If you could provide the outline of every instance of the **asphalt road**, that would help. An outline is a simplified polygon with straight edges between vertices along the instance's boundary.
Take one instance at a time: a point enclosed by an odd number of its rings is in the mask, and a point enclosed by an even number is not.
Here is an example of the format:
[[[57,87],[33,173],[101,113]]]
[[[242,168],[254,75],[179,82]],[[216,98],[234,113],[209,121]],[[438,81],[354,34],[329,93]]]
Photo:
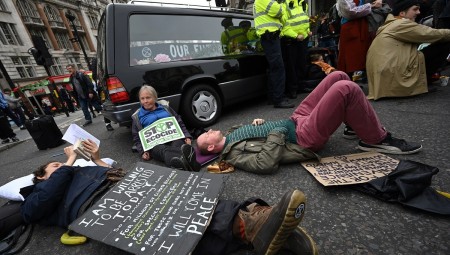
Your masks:
[[[229,175],[221,198],[239,201],[252,196],[260,197],[270,203],[276,203],[288,188],[294,187],[304,191],[308,199],[305,216],[301,224],[315,240],[322,254],[450,254],[449,238],[450,234],[450,218],[404,207],[395,203],[386,203],[344,186],[334,187],[324,187],[318,182],[299,164],[283,165],[275,175],[256,175],[237,170]],[[450,192],[450,86],[438,88],[436,92],[413,97],[381,100],[372,103],[385,127],[396,136],[408,140],[422,143],[424,150],[415,155],[391,156],[395,158],[413,160],[438,167],[441,171],[433,178],[431,186],[437,189]],[[51,160],[50,156],[62,151],[63,146],[40,152],[31,139],[0,152],[0,186],[12,179],[28,174],[38,166]],[[103,254],[107,255],[124,254],[125,252],[92,240],[83,245],[70,247],[61,244],[59,239],[64,230],[60,228],[37,226],[27,247],[19,254]],[[131,151],[131,131],[123,127],[119,128],[115,124],[115,131],[107,132],[101,118],[95,118],[93,124],[85,129],[101,140],[102,155],[116,160],[124,168],[131,168],[140,157]],[[273,120],[289,117],[293,109],[275,109],[265,103],[264,97],[228,109],[212,128],[225,130],[235,124],[248,123],[257,117]],[[357,141],[346,140],[342,137],[343,127],[339,128],[323,150],[319,152],[322,157],[357,153]],[[295,100],[298,105],[306,94],[302,94]],[[61,156],[53,159],[63,161],[65,157]],[[75,118],[76,123],[82,124],[83,120]]]

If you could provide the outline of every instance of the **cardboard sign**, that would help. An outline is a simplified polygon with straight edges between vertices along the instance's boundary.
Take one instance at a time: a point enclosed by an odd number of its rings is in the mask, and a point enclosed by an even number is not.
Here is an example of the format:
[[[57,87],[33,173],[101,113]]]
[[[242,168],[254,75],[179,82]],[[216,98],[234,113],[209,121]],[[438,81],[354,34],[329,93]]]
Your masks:
[[[150,150],[155,146],[159,144],[163,144],[172,141],[180,139],[185,137],[175,117],[170,117],[164,118],[156,121],[150,125],[140,131],[139,130],[139,135],[142,146],[144,151]]]
[[[145,163],[139,162],[133,170],[127,173],[125,177],[110,190],[93,206],[68,227],[72,230],[88,237],[135,254],[171,254],[175,255],[188,254],[193,250],[208,226],[223,188],[224,180],[221,175],[176,170]]]
[[[392,158],[380,153],[374,152],[367,152],[363,153],[322,158],[320,162],[316,161],[306,161],[301,164],[324,186],[345,185],[367,182],[377,178],[385,176],[391,172],[397,167],[399,160]]]

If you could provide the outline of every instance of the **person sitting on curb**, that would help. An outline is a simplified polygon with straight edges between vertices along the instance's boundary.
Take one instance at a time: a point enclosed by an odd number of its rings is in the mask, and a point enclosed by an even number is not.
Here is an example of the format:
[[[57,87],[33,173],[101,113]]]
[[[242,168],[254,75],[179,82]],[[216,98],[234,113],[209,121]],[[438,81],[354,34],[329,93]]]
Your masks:
[[[234,129],[224,136],[221,131],[210,130],[197,138],[197,145],[202,154],[221,153],[220,159],[236,167],[246,171],[262,174],[270,174],[278,170],[279,164],[292,163],[312,158],[318,157],[314,152],[320,151],[330,137],[343,122],[352,127],[355,133],[353,137],[360,137],[358,148],[364,151],[375,151],[391,154],[411,154],[420,151],[423,146],[413,143],[409,143],[402,139],[394,138],[381,124],[372,106],[358,85],[350,80],[349,76],[341,71],[335,71],[330,74],[307,96],[295,110],[290,119],[275,121],[265,121],[261,119],[255,119],[251,125],[245,125]]]
[[[407,97],[437,90],[432,85],[433,80],[432,75],[447,64],[447,57],[450,52],[450,29],[435,29],[415,22],[417,15],[420,14],[420,0],[398,0],[394,2],[392,14],[388,15],[384,24],[377,30],[377,34],[368,51],[366,65],[369,90],[368,98],[375,100],[386,97]],[[420,44],[429,43],[430,45],[418,50]]]
[[[193,252],[194,255],[199,254],[219,255],[232,253],[242,249],[254,250],[258,254],[276,254],[288,238],[299,240],[297,246],[301,244],[301,254],[317,254],[317,248],[312,238],[302,229],[297,227],[305,215],[306,198],[302,191],[291,189],[284,194],[279,203],[271,207],[261,199],[251,198],[243,202],[239,202],[228,200],[219,200],[207,229]],[[124,175],[124,171],[120,169],[114,169],[101,160],[99,154],[99,149],[94,142],[88,140],[83,142],[86,151],[92,155],[92,160],[98,165],[86,167],[72,167],[77,155],[71,146],[64,148],[68,160],[64,163],[58,162],[51,162],[40,167],[34,173],[36,182],[31,193],[26,197],[24,203],[14,203],[0,208],[0,215],[7,213],[10,217],[2,217],[0,221],[0,238],[22,224],[36,223],[45,225],[58,226],[65,228],[78,217],[78,213],[85,203],[91,200],[90,196],[108,179],[115,181],[120,180]],[[70,235],[61,241],[69,243]]]
[[[143,85],[139,91],[139,98],[141,106],[132,116],[132,133],[134,144],[133,148],[135,148],[140,154],[143,160],[149,160],[152,158],[165,163],[165,165],[173,168],[199,172],[201,165],[196,160],[195,152],[191,144],[192,138],[180,116],[169,106],[167,101],[164,100],[158,101],[157,93],[155,89],[148,85]],[[176,119],[185,137],[185,138],[157,145],[150,150],[144,151],[140,140],[139,131],[152,124],[156,121],[173,115]]]

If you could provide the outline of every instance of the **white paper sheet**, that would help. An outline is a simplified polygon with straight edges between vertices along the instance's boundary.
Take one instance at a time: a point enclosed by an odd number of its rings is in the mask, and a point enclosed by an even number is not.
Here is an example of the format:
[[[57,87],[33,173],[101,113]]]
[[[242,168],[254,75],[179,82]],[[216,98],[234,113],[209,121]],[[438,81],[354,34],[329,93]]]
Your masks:
[[[90,139],[97,144],[98,147],[100,147],[100,140],[95,137],[86,131],[76,124],[71,124],[65,133],[62,139],[72,144],[74,144],[78,139],[85,140]]]

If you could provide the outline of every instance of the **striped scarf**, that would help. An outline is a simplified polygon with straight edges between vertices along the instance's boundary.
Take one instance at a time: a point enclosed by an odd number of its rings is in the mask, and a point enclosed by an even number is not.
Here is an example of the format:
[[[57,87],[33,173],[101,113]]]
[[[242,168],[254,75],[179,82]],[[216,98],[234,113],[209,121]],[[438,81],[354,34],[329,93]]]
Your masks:
[[[226,135],[226,139],[225,146],[230,143],[249,139],[254,138],[263,138],[267,137],[270,132],[274,129],[278,127],[283,127],[287,128],[288,132],[288,136],[286,136],[286,141],[297,144],[296,139],[295,126],[294,122],[289,119],[284,120],[274,121],[267,121],[262,125],[255,126],[251,125],[245,125],[235,130],[231,134]]]

